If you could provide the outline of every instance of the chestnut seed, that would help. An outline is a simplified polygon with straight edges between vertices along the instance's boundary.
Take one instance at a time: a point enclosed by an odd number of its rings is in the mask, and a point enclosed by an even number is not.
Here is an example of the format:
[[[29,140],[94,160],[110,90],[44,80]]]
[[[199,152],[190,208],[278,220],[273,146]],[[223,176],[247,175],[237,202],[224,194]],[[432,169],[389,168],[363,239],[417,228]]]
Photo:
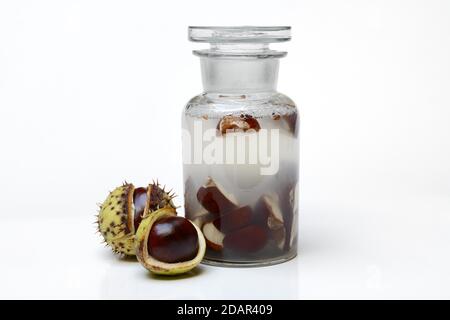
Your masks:
[[[238,230],[225,236],[223,242],[224,248],[235,251],[245,253],[250,253],[258,251],[263,248],[267,241],[267,234],[266,229],[255,225],[251,225],[244,228]]]
[[[214,220],[214,224],[218,230],[224,233],[228,233],[228,232],[242,228],[250,223],[253,215],[252,209],[248,206],[244,206],[231,211]]]
[[[134,226],[135,230],[137,230],[142,220],[142,216],[144,212],[147,200],[147,188],[140,187],[135,189],[133,194],[134,210]]]
[[[159,220],[154,223],[150,231],[147,244],[149,254],[157,260],[168,263],[173,263],[187,261],[194,259],[198,252],[199,246],[198,235],[196,230],[192,223],[187,218],[172,216],[159,219]]]
[[[259,123],[253,116],[249,115],[241,115],[241,119],[243,119],[247,124],[249,128],[255,131],[259,131],[261,128]]]
[[[245,132],[249,130],[259,131],[261,127],[256,119],[250,115],[245,114],[241,114],[240,117],[231,115],[224,116],[217,125],[217,129],[220,134],[224,135],[229,132]]]
[[[237,208],[237,202],[235,198],[232,194],[226,192],[223,187],[218,184],[210,177],[209,177],[205,184],[198,189],[197,195],[197,199],[204,209],[205,209],[211,213],[217,215],[224,214],[233,209]]]

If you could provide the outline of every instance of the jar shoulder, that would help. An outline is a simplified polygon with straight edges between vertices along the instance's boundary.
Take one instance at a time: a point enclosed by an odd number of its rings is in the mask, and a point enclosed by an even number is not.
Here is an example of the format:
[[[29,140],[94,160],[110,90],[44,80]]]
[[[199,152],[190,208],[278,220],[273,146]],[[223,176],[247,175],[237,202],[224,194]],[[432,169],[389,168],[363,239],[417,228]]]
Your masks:
[[[184,114],[197,117],[202,117],[207,116],[211,118],[220,117],[225,115],[246,113],[258,117],[262,117],[275,114],[283,115],[297,113],[297,107],[293,100],[286,95],[278,92],[272,92],[270,93],[244,94],[238,94],[234,95],[228,94],[219,94],[203,93],[196,96],[188,101],[184,109]]]

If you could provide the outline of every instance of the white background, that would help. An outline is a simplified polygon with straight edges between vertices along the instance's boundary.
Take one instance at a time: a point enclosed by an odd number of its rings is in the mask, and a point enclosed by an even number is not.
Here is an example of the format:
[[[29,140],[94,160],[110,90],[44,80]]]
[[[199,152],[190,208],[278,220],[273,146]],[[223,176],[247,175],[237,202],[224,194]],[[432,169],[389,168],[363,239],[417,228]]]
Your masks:
[[[213,298],[450,298],[450,1],[241,1],[11,1],[0,1],[0,298]],[[286,264],[258,269],[229,269],[201,266],[196,273],[170,281],[154,277],[134,262],[117,259],[101,246],[93,225],[96,203],[103,201],[108,191],[126,180],[142,186],[155,177],[182,195],[180,112],[188,99],[202,91],[198,58],[191,55],[191,49],[204,47],[187,41],[187,25],[292,25],[293,41],[272,47],[290,52],[281,62],[279,90],[294,99],[301,109],[301,191],[300,246],[298,258]]]

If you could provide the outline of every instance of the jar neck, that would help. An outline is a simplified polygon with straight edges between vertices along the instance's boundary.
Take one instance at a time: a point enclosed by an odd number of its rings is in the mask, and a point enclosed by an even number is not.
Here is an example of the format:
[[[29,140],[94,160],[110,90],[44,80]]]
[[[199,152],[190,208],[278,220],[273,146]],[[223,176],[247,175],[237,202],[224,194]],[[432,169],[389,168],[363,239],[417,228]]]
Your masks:
[[[276,91],[279,65],[279,59],[275,58],[267,58],[263,59],[255,58],[227,58],[201,57],[201,66],[203,87],[206,93],[230,93],[234,94],[247,93],[270,92]]]

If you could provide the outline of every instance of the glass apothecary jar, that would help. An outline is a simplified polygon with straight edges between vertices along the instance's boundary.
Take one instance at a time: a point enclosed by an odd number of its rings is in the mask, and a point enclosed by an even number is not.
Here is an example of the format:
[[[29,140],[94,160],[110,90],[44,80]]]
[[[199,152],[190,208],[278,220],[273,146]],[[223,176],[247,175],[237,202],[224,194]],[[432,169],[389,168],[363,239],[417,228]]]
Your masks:
[[[200,59],[204,92],[194,97],[187,104],[182,115],[183,139],[183,166],[185,189],[185,215],[201,228],[205,236],[208,246],[204,262],[208,264],[236,266],[255,266],[279,263],[295,257],[297,252],[297,243],[299,152],[298,131],[299,123],[297,110],[293,101],[285,95],[276,91],[279,61],[287,53],[269,49],[269,43],[290,41],[290,27],[189,27],[189,40],[210,43],[210,49],[193,51]]]

